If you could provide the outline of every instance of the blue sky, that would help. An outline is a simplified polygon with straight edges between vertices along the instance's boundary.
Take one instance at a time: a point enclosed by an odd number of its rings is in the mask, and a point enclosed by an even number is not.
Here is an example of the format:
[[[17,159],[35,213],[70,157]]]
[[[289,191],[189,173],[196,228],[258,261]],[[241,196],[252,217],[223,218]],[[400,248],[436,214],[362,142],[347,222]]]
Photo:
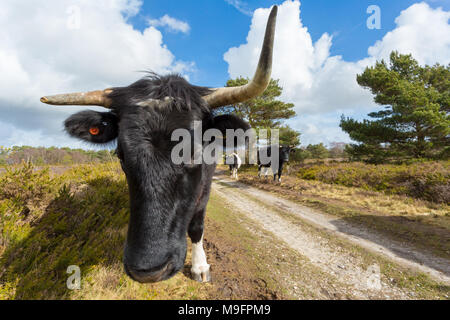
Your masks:
[[[191,76],[191,81],[201,85],[216,86],[224,85],[228,78],[227,70],[228,66],[223,59],[223,54],[231,47],[237,46],[245,42],[252,16],[240,11],[224,0],[203,0],[189,1],[167,0],[165,1],[145,1],[140,14],[130,20],[135,28],[142,30],[149,26],[147,22],[149,18],[158,18],[167,14],[179,20],[187,22],[191,28],[189,34],[171,32],[163,28],[164,41],[177,58],[187,61],[195,61],[197,69]],[[301,5],[301,18],[311,34],[313,41],[317,41],[323,33],[327,32],[335,36],[331,50],[331,55],[342,55],[346,61],[357,61],[367,56],[367,48],[379,40],[389,31],[395,28],[394,21],[401,11],[420,1],[406,0],[346,0],[342,1],[324,0],[302,0]],[[369,16],[366,12],[367,7],[374,4],[378,5],[381,9],[382,19],[381,30],[369,30],[366,26],[366,21]],[[240,1],[246,11],[251,12],[259,8],[283,3],[285,1],[261,0]],[[426,1],[433,8],[441,7],[450,11],[450,1],[441,1]]]
[[[62,127],[64,119],[84,107],[50,107],[39,102],[41,96],[55,93],[85,91],[130,84],[141,76],[138,70],[152,70],[159,73],[180,73],[194,84],[214,87],[223,86],[230,77],[244,76],[251,77],[255,68],[268,14],[272,5],[277,4],[279,8],[274,55],[273,77],[279,79],[284,89],[281,100],[294,103],[298,116],[286,123],[302,133],[302,144],[339,141],[350,142],[349,137],[339,129],[339,119],[342,114],[362,119],[367,113],[381,107],[374,105],[371,94],[357,85],[355,76],[378,60],[387,58],[392,50],[413,54],[421,64],[450,63],[450,1],[436,0],[421,1],[403,0],[344,0],[340,1],[310,0],[204,0],[188,1],[168,0],[164,1],[120,0],[48,0],[32,6],[29,0],[0,1],[0,71],[0,145],[7,146],[17,145],[91,147],[67,136]],[[370,15],[366,11],[370,5],[378,5],[381,13],[381,29],[370,30],[365,23]]]

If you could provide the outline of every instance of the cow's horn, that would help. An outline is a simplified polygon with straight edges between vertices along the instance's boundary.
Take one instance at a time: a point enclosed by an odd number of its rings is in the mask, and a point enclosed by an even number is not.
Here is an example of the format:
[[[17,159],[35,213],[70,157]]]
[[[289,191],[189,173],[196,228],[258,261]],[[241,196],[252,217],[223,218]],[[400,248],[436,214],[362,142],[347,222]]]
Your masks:
[[[270,14],[267,25],[262,49],[257,69],[253,78],[248,84],[237,87],[227,87],[212,89],[213,92],[203,97],[211,108],[217,108],[223,106],[245,101],[263,93],[269,84],[271,77],[272,65],[273,47],[275,32],[277,10],[277,6],[274,6]]]
[[[80,93],[59,94],[57,95],[42,97],[40,101],[47,104],[56,105],[91,105],[102,106],[106,108],[110,107],[112,103],[112,100],[108,98],[108,94],[112,93],[112,89],[105,89],[107,90],[102,90]]]

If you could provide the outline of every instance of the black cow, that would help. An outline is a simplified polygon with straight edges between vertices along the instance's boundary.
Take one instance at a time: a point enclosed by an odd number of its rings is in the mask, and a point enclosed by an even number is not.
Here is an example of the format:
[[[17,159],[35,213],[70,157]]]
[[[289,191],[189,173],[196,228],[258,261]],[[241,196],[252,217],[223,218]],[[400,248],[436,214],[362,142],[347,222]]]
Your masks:
[[[160,76],[153,74],[128,86],[84,93],[64,94],[40,98],[42,102],[55,105],[95,105],[109,108],[110,112],[83,111],[68,118],[65,122],[66,131],[73,136],[90,142],[99,144],[117,140],[117,153],[128,182],[130,202],[130,218],[124,252],[124,269],[131,278],[140,282],[155,282],[170,278],[183,268],[186,255],[186,232],[192,240],[192,277],[199,281],[210,281],[210,273],[202,243],[205,211],[209,197],[212,178],[216,165],[188,163],[176,164],[171,157],[171,150],[177,142],[171,141],[172,134],[177,129],[183,128],[192,132],[195,121],[201,121],[203,130],[215,128],[225,133],[226,129],[249,129],[248,124],[236,117],[228,115],[213,116],[212,109],[240,102],[262,94],[270,80],[277,7],[275,6],[270,14],[260,58],[254,78],[246,85],[239,87],[210,89],[189,84],[184,78],[176,75]]]
[[[258,177],[261,178],[262,171],[263,167],[266,170],[264,174],[267,178],[267,169],[271,168],[274,178],[275,182],[278,175],[278,181],[281,182],[281,178],[283,169],[285,163],[289,162],[289,157],[290,153],[294,153],[295,149],[290,146],[278,146],[278,159],[275,159],[276,162],[273,162],[271,151],[273,149],[273,146],[263,147],[258,150]],[[261,153],[265,152],[266,156],[272,160],[265,164],[261,159]],[[273,158],[277,158],[276,156]]]

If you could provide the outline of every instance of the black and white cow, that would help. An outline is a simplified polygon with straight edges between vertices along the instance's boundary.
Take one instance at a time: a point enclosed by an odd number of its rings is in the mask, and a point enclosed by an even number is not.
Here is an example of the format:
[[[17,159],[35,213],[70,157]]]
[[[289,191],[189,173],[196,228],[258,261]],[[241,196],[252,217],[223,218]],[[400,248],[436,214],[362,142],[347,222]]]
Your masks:
[[[192,265],[191,272],[194,279],[205,282],[210,280],[210,268],[202,245],[205,211],[209,197],[212,179],[216,164],[174,163],[171,152],[177,142],[172,141],[172,135],[178,128],[193,133],[195,123],[201,122],[203,130],[213,128],[225,133],[227,129],[248,129],[248,124],[236,117],[228,115],[213,116],[212,109],[247,100],[263,93],[270,80],[277,8],[275,5],[270,14],[260,58],[254,78],[245,86],[211,89],[192,85],[178,75],[160,76],[153,74],[128,86],[83,93],[60,94],[41,98],[42,103],[57,105],[94,105],[109,108],[110,112],[84,111],[71,116],[65,122],[66,131],[72,136],[97,144],[117,140],[117,153],[128,182],[130,205],[130,217],[124,252],[124,270],[131,278],[140,282],[155,282],[170,278],[184,267],[187,245],[186,232],[192,240]]]
[[[278,182],[281,182],[281,178],[284,166],[285,163],[289,162],[289,157],[290,153],[294,153],[295,149],[290,146],[278,146],[278,158],[278,162],[272,162],[273,158],[277,158],[272,156],[271,151],[274,148],[271,146],[263,147],[258,150],[258,176],[260,179],[262,174],[267,178],[269,168],[272,172],[274,177],[275,182],[278,175]],[[267,163],[263,163],[261,160],[261,153],[266,153],[267,157],[271,160]],[[264,169],[264,173],[262,172]]]
[[[228,164],[229,165],[231,177],[235,179],[238,179],[238,169],[241,167],[242,163],[241,159],[237,153],[232,153],[232,154],[226,157],[226,164]]]

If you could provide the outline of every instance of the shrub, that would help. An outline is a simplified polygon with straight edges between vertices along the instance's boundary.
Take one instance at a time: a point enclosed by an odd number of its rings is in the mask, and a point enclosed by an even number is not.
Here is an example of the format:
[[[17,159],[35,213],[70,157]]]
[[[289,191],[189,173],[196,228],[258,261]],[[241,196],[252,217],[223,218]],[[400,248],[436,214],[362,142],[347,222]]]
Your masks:
[[[32,299],[45,298],[67,298],[70,293],[66,287],[66,270],[68,265],[77,265],[86,273],[97,265],[102,263],[106,265],[120,263],[128,218],[128,192],[127,185],[118,163],[75,166],[59,176],[50,174],[48,169],[37,170],[30,164],[25,164],[0,176],[0,298]]]
[[[350,163],[334,163],[306,165],[298,169],[297,176],[303,179],[312,180],[318,180],[326,183],[335,184],[351,187],[358,187],[370,190],[381,191],[390,194],[401,194],[416,198],[439,203],[450,203],[450,161],[418,162],[409,164],[395,165],[373,165],[356,162]]]
[[[6,168],[6,173],[0,177],[0,200],[7,199],[14,200],[22,204],[23,204],[36,199],[40,199],[51,191],[52,184],[48,168],[42,170],[36,171],[31,163],[24,163],[19,168]]]

